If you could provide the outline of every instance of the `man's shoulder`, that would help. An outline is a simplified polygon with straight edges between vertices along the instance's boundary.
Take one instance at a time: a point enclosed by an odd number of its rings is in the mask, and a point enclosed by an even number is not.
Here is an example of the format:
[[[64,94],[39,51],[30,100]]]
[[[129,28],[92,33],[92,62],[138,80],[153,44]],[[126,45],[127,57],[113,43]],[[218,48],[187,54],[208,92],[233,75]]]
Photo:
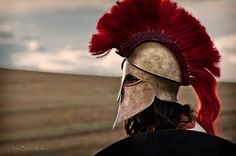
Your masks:
[[[205,155],[231,156],[236,155],[236,145],[225,139],[200,132],[184,130],[161,130],[156,132],[139,134],[119,141],[109,146],[103,150],[96,154],[96,156],[119,156],[123,155],[132,156],[167,156],[190,155],[194,156]]]

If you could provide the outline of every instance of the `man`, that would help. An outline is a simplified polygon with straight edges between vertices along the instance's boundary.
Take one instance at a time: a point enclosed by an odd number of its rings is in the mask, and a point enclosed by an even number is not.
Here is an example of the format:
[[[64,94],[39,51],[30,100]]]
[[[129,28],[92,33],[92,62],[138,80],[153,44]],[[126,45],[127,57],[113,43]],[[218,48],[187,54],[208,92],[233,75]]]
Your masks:
[[[185,153],[175,152],[176,144],[185,142],[189,142],[189,140],[182,141],[178,140],[189,135],[200,143],[207,137],[212,148],[211,149],[217,148],[219,144],[227,147],[227,151],[231,151],[231,144],[225,140],[215,141],[219,139],[207,134],[215,135],[214,122],[219,114],[220,104],[216,92],[216,82],[215,77],[220,76],[220,70],[218,66],[220,57],[205,29],[196,18],[175,3],[168,0],[123,0],[112,7],[111,11],[103,15],[98,22],[97,27],[97,33],[93,35],[91,40],[90,51],[92,55],[104,56],[109,53],[112,48],[117,49],[117,54],[124,58],[122,65],[123,74],[120,91],[118,99],[119,107],[114,127],[119,123],[124,122],[127,136],[132,136],[122,142],[114,145],[99,154],[104,155],[112,155],[117,154],[116,149],[125,149],[129,151],[137,151],[129,155],[150,155],[155,153],[159,155],[173,155],[182,155]],[[178,103],[177,94],[180,86],[186,86],[190,85],[194,88],[199,100],[199,105],[197,113],[192,110],[189,105],[182,105]],[[168,144],[168,146],[161,147],[160,137],[164,137]],[[190,146],[187,151],[192,152],[197,146]],[[145,138],[151,134],[155,141]],[[192,129],[202,133],[190,132],[185,130]],[[156,149],[146,149],[153,146],[162,148]],[[176,136],[171,139],[165,137],[169,135]],[[161,153],[163,149],[167,149],[167,153]],[[218,143],[214,147],[212,142]],[[205,144],[202,149],[209,146]],[[126,147],[136,147],[130,149]],[[106,151],[112,151],[111,153]]]

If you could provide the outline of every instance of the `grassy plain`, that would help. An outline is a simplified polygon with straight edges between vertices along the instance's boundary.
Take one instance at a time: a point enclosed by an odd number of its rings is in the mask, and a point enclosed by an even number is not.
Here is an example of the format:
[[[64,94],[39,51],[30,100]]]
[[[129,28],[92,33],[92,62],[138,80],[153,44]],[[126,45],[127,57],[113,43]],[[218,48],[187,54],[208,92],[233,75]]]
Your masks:
[[[75,75],[46,73],[14,70],[0,69],[0,155],[9,156],[40,156],[44,155],[67,156],[77,155],[86,156],[92,155],[103,148],[116,141],[121,139],[125,136],[121,126],[114,130],[111,129],[116,114],[118,106],[115,101],[119,86],[119,78]],[[235,121],[236,113],[236,106],[235,102],[236,98],[236,83],[219,83],[218,89],[218,93],[222,103],[221,119],[217,121],[218,126],[221,125],[221,136],[230,140],[236,143],[236,125]],[[196,106],[196,101],[191,87],[186,88],[181,88],[179,98],[182,103],[188,103]]]

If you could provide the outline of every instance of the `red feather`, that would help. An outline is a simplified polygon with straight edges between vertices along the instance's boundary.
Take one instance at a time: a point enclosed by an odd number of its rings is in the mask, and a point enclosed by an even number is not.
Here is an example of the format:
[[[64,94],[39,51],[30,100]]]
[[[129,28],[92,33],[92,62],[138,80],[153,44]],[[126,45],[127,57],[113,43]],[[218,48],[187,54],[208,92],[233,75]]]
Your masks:
[[[199,123],[210,133],[214,135],[213,124],[220,110],[220,106],[218,98],[216,94],[216,81],[214,76],[220,76],[220,70],[218,66],[220,58],[219,52],[215,49],[214,45],[205,29],[196,18],[195,18],[189,13],[175,3],[168,0],[123,0],[112,7],[111,11],[103,15],[100,19],[97,25],[97,33],[92,36],[90,47],[90,53],[93,55],[98,55],[100,56],[108,53],[113,48],[120,50],[121,46],[136,33],[143,32],[158,32],[166,36],[175,41],[181,53],[185,58],[188,74],[189,72],[190,83],[195,90],[199,98],[199,111],[197,117]]]

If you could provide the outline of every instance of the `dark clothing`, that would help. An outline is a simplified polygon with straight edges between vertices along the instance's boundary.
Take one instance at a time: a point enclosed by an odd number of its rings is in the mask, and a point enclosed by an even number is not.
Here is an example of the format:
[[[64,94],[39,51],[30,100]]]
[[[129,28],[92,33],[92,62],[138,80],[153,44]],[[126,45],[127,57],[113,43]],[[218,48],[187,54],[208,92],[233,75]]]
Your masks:
[[[150,133],[145,133],[137,135],[124,139],[113,144],[96,154],[96,156],[185,156],[189,155],[194,156],[236,156],[236,145],[227,140],[214,136],[205,133],[193,131],[185,130],[162,130]]]

